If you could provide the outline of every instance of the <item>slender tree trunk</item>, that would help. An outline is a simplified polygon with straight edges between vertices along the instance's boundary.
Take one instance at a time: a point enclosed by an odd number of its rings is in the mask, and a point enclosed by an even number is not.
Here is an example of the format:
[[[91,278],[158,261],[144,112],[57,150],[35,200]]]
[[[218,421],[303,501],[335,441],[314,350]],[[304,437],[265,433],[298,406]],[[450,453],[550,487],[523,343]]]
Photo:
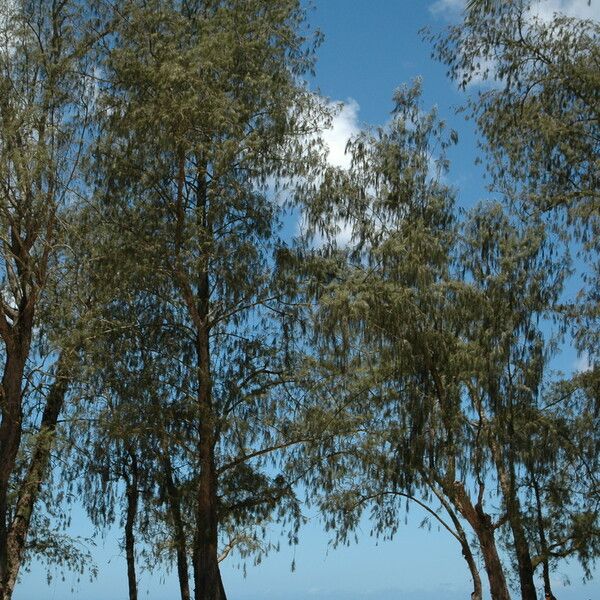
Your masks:
[[[508,460],[509,466],[505,467],[502,456],[496,443],[492,443],[492,450],[495,456],[496,467],[500,484],[504,497],[507,513],[508,522],[512,532],[518,571],[522,600],[538,600],[534,582],[534,572],[529,545],[523,524],[520,504],[517,493],[516,478],[513,459],[509,454]]]
[[[166,450],[164,450],[163,462],[165,470],[165,475],[166,487],[168,498],[168,510],[171,516],[174,533],[174,539],[176,550],[177,570],[180,590],[181,600],[190,600],[191,596],[189,580],[189,571],[187,553],[187,545],[181,510],[180,497],[173,478],[171,462]]]
[[[552,591],[549,564],[548,558],[549,552],[545,531],[543,516],[541,495],[538,483],[534,475],[532,478],[532,483],[535,495],[538,530],[540,539],[540,546],[542,558],[542,562],[544,589],[544,593],[551,598],[554,598]]]
[[[471,600],[482,600],[482,585],[481,580],[475,559],[472,553],[470,545],[465,531],[457,515],[441,490],[429,479],[429,486],[440,502],[449,516],[455,528],[461,548],[462,554],[467,564],[473,583],[473,591],[471,594]]]
[[[490,516],[486,514],[479,502],[474,506],[460,481],[447,485],[443,485],[443,489],[456,507],[458,511],[468,522],[476,534],[484,561],[485,568],[489,583],[492,600],[511,600],[507,585],[503,567],[498,554],[494,535],[495,531]]]
[[[199,459],[199,476],[196,500],[196,528],[193,553],[195,590],[195,600],[226,600],[218,564],[218,517],[217,494],[217,474],[215,462],[214,449],[216,441],[215,434],[216,427],[211,395],[209,337],[206,328],[198,334],[198,361],[199,381],[198,398],[200,422],[200,440],[198,449]]]
[[[138,594],[136,570],[135,557],[135,539],[134,528],[137,515],[139,499],[139,488],[137,460],[133,452],[129,452],[131,460],[131,479],[127,478],[126,497],[127,503],[125,529],[125,545],[129,595],[129,600],[137,600]]]
[[[469,543],[466,534],[459,521],[454,514],[450,514],[452,520],[456,528],[460,538],[461,549],[463,557],[467,563],[473,584],[473,591],[471,594],[471,600],[482,600],[483,596],[481,579],[479,575],[479,571]]]
[[[10,525],[6,524],[6,512],[4,512],[2,524],[4,539],[0,539],[0,552],[2,556],[2,564],[0,571],[2,578],[0,585],[0,600],[10,600],[16,583],[23,556],[26,540],[33,511],[45,473],[48,467],[49,459],[55,436],[55,431],[58,418],[64,404],[64,400],[69,383],[68,374],[68,368],[65,358],[61,357],[58,361],[55,380],[49,392],[28,470],[24,481],[19,491],[14,516]],[[6,496],[2,495],[2,501],[6,510]]]
[[[215,461],[215,447],[217,440],[217,421],[213,405],[210,342],[210,282],[209,278],[210,258],[210,246],[203,249],[202,265],[198,273],[196,305],[196,329],[197,333],[196,346],[198,377],[198,388],[197,392],[200,438],[198,448],[199,473],[196,500],[196,526],[193,553],[193,565],[195,588],[195,600],[226,600],[218,562],[218,476]],[[204,232],[207,240],[212,240],[212,233],[206,171],[206,161],[202,156],[198,156],[196,218],[198,230]]]

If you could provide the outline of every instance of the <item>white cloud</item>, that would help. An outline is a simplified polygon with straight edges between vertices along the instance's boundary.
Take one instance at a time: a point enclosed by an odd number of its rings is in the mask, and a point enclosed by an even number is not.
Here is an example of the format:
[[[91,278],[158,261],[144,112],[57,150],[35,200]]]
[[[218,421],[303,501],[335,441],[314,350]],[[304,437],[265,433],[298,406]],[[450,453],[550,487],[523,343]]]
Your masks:
[[[351,99],[343,103],[334,118],[332,119],[331,126],[323,132],[322,138],[328,150],[327,159],[332,166],[348,169],[350,166],[350,157],[346,152],[346,146],[349,140],[355,136],[360,132],[360,128],[358,119],[359,107],[358,103]],[[338,103],[331,103],[332,108],[340,105]]]
[[[537,0],[532,2],[529,11],[531,15],[536,17],[545,22],[552,20],[553,16],[558,13],[571,17],[583,19],[591,19],[600,21],[600,0],[592,0],[590,4],[587,0]],[[429,8],[431,14],[451,21],[455,21],[463,15],[467,0],[436,0]]]
[[[358,103],[354,99],[350,99],[342,104],[340,109],[332,120],[331,126],[323,132],[322,138],[328,150],[327,155],[328,163],[335,167],[346,169],[350,169],[351,157],[346,151],[347,142],[357,135],[360,131],[358,116],[360,108]],[[337,226],[336,243],[341,247],[345,246],[352,240],[352,227],[349,223],[339,222],[335,225]]]
[[[429,7],[430,12],[435,16],[439,16],[453,20],[463,12],[466,4],[466,0],[438,0]]]
[[[600,1],[594,0],[589,4],[587,0],[539,0],[532,4],[530,10],[531,15],[536,17],[544,22],[550,22],[556,14],[562,14],[571,17],[582,19],[591,19],[600,21]]]
[[[328,165],[346,170],[350,168],[351,162],[351,156],[345,151],[349,141],[360,133],[359,113],[360,108],[356,100],[350,99],[345,102],[339,102],[329,101],[328,106],[335,114],[329,126],[321,132],[320,137],[325,146]],[[347,245],[352,240],[352,225],[342,221],[329,224],[336,230],[334,237],[338,246],[342,247]],[[326,243],[324,236],[317,232],[312,241],[316,248]],[[298,230],[303,231],[306,227],[305,219],[301,218],[298,223]]]

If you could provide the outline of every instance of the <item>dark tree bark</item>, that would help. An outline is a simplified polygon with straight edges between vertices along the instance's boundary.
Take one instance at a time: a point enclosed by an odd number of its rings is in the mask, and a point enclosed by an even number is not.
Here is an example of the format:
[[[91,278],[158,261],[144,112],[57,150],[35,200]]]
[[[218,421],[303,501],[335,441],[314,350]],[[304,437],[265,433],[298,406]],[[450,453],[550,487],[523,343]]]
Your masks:
[[[218,504],[217,500],[218,478],[215,462],[214,450],[216,441],[216,423],[212,402],[210,362],[210,349],[208,323],[208,298],[209,288],[208,273],[203,273],[199,290],[199,312],[205,323],[198,332],[197,345],[198,375],[198,407],[200,422],[199,427],[200,439],[198,449],[199,473],[196,501],[196,528],[193,553],[195,589],[195,600],[226,600],[219,570],[218,555]]]
[[[503,493],[507,519],[512,533],[522,600],[538,600],[534,582],[534,572],[529,545],[523,524],[520,504],[517,493],[516,477],[512,449],[509,450],[507,459],[508,465],[504,464],[502,455],[496,443],[492,443],[492,451],[495,459],[499,482]]]
[[[163,461],[165,472],[165,482],[168,500],[168,509],[172,523],[176,550],[177,570],[180,590],[181,600],[190,600],[191,596],[189,578],[189,571],[187,553],[187,546],[185,533],[181,509],[180,497],[173,476],[171,461],[165,450]]]
[[[21,564],[32,514],[49,462],[57,421],[63,406],[69,383],[68,372],[68,362],[63,355],[58,359],[54,383],[48,394],[34,448],[25,479],[20,488],[14,515],[11,522],[7,524],[7,499],[6,495],[7,485],[3,482],[0,510],[4,510],[0,524],[0,600],[9,600],[12,596]],[[9,464],[9,456],[2,453],[0,459],[4,468]],[[20,438],[20,434],[13,437]],[[14,456],[12,465],[14,469]]]
[[[135,537],[134,528],[137,515],[139,500],[139,483],[137,459],[134,452],[129,451],[129,455],[131,460],[130,469],[131,476],[126,478],[126,498],[127,506],[126,511],[125,534],[125,546],[127,567],[129,600],[137,600],[138,594],[136,570],[135,557]]]

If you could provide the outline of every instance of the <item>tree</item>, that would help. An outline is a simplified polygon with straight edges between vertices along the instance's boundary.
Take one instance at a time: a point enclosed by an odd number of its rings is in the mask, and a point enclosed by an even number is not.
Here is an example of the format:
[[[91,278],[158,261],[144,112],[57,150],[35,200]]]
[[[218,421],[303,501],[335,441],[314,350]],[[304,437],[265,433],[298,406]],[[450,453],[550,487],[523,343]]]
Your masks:
[[[518,575],[523,598],[535,598],[534,569],[552,554],[555,559],[580,546],[583,557],[592,555],[595,543],[575,534],[578,521],[596,530],[598,515],[592,477],[582,486],[581,468],[588,463],[585,473],[593,472],[593,412],[585,402],[551,401],[553,386],[545,379],[555,342],[539,323],[553,314],[569,267],[540,219],[526,223],[499,204],[478,207],[460,224],[454,220],[450,192],[431,175],[433,140],[439,139],[441,124],[419,109],[417,89],[403,89],[396,97],[398,104],[391,128],[374,137],[364,134],[349,144],[352,160],[350,171],[332,170],[325,175],[307,220],[329,242],[317,252],[315,283],[317,293],[315,371],[313,386],[327,392],[332,412],[348,424],[339,445],[319,448],[324,467],[317,480],[327,495],[323,505],[331,517],[326,523],[340,528],[342,539],[357,525],[361,510],[370,502],[376,533],[394,535],[398,521],[398,498],[407,498],[433,513],[430,499],[437,499],[446,511],[473,576],[475,596],[482,594],[477,572],[461,521],[466,521],[476,536],[494,598],[508,599],[507,569],[500,557],[499,540],[504,538]],[[335,228],[327,231],[321,223],[345,224],[354,234],[347,247],[338,248]],[[531,499],[540,483],[545,491],[534,522]],[[556,448],[544,455],[553,465],[551,473],[539,463],[542,449]],[[535,548],[550,530],[553,540],[534,556]],[[562,500],[549,500],[562,487]],[[442,137],[437,145],[443,151],[445,144]]]
[[[510,196],[515,207],[528,219],[543,219],[554,236],[564,242],[563,251],[567,256],[575,246],[579,258],[574,267],[583,274],[584,287],[576,294],[564,297],[552,309],[571,333],[577,350],[589,359],[590,373],[574,375],[570,381],[544,385],[543,397],[549,398],[546,406],[555,408],[536,417],[540,428],[529,429],[531,437],[523,439],[523,448],[544,442],[544,455],[524,459],[528,482],[523,484],[531,501],[530,541],[538,539],[539,556],[533,559],[533,567],[522,545],[520,570],[530,571],[542,563],[545,589],[550,593],[549,560],[572,553],[578,554],[586,571],[597,541],[597,511],[593,470],[588,469],[589,446],[595,447],[594,424],[594,383],[597,379],[598,297],[597,244],[599,120],[598,109],[598,22],[556,15],[548,21],[533,16],[529,2],[515,1],[499,4],[492,10],[470,12],[462,24],[436,39],[435,55],[448,65],[450,76],[464,88],[481,79],[486,87],[469,100],[468,111],[477,122],[489,154],[493,187]],[[545,529],[553,531],[553,543],[562,549],[549,549]],[[576,535],[577,522],[587,522],[585,536]],[[587,548],[578,552],[581,543]]]
[[[0,394],[0,599],[10,599],[27,547],[27,541],[34,518],[34,507],[48,470],[58,417],[63,409],[76,363],[86,337],[79,325],[89,307],[70,291],[64,296],[65,257],[68,252],[64,245],[68,214],[81,192],[80,159],[86,146],[94,93],[91,76],[91,58],[98,42],[109,30],[95,14],[93,3],[69,1],[25,2],[3,2],[0,17],[0,227],[0,274],[1,280],[0,331],[3,366]],[[35,548],[53,547],[38,539]]]
[[[578,349],[593,362],[598,350],[597,337],[598,301],[594,291],[598,286],[597,259],[598,249],[598,163],[600,132],[600,117],[598,106],[600,47],[598,43],[600,25],[596,21],[572,18],[557,14],[549,21],[534,17],[529,10],[530,2],[512,0],[500,4],[491,14],[475,12],[466,16],[463,23],[436,38],[435,55],[449,67],[449,75],[463,88],[481,79],[491,84],[471,97],[468,108],[484,137],[494,186],[509,191],[528,213],[538,211],[544,213],[560,234],[574,236],[589,263],[584,269],[589,284],[582,295],[586,302],[572,303],[566,312]]]
[[[308,233],[322,236],[326,244],[314,250],[312,275],[318,302],[315,325],[316,345],[310,389],[326,394],[320,402],[341,425],[337,437],[325,439],[315,452],[322,466],[311,473],[310,482],[326,514],[326,526],[337,529],[337,540],[345,540],[358,524],[363,510],[370,505],[374,532],[389,537],[398,531],[402,498],[420,506],[458,540],[472,578],[475,598],[482,598],[481,582],[468,537],[440,479],[443,459],[457,449],[442,432],[444,425],[454,421],[453,416],[436,412],[434,394],[426,381],[432,361],[437,368],[446,362],[440,354],[448,345],[449,332],[443,330],[452,289],[450,271],[457,231],[453,208],[453,192],[440,180],[447,167],[444,152],[457,139],[453,131],[447,136],[435,112],[423,112],[420,101],[420,82],[396,91],[394,117],[388,128],[361,134],[347,145],[353,161],[349,170],[329,169],[307,212]],[[340,226],[352,229],[351,242],[340,247],[337,237]],[[434,509],[438,501],[448,520]],[[422,429],[430,431],[426,441]],[[441,417],[438,426],[431,422]]]
[[[277,468],[283,450],[301,442],[307,434],[296,424],[304,409],[292,401],[288,359],[294,340],[288,339],[285,323],[291,311],[282,302],[287,291],[278,275],[277,258],[286,256],[277,235],[282,206],[267,184],[307,173],[312,160],[306,141],[319,126],[322,108],[298,81],[312,63],[311,46],[301,33],[303,13],[297,0],[180,2],[157,0],[127,3],[127,14],[105,66],[107,84],[101,100],[106,108],[103,138],[96,151],[98,188],[103,214],[136,262],[137,286],[119,300],[125,304],[146,297],[163,313],[161,319],[141,314],[142,345],[117,358],[125,365],[135,355],[134,370],[141,352],[161,357],[147,382],[166,394],[155,399],[160,417],[156,431],[146,432],[155,448],[156,471],[164,470],[155,484],[161,489],[177,555],[182,598],[189,597],[187,561],[191,558],[196,600],[225,599],[219,568],[219,546],[229,538],[242,553],[256,550],[264,523],[271,517],[298,521],[300,515],[291,482]],[[174,406],[178,407],[179,423],[169,420]],[[178,525],[177,514],[188,516]]]

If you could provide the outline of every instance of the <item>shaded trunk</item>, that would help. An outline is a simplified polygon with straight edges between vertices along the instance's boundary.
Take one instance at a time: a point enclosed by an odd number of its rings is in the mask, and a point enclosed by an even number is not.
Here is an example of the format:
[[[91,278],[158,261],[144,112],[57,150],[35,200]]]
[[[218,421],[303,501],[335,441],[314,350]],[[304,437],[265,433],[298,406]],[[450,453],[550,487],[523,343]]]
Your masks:
[[[21,389],[25,360],[25,355],[17,350],[16,345],[6,343],[6,350],[7,354],[0,391],[0,406],[2,419],[0,423],[0,599],[10,598],[12,594],[12,587],[10,583],[14,562],[12,553],[9,549],[9,538],[11,534],[11,523],[9,523],[9,508],[8,504],[9,490],[9,481],[14,470],[22,434],[22,414]]]
[[[490,587],[490,592],[493,600],[510,600],[508,589],[501,562],[497,552],[494,536],[494,531],[489,525],[484,523],[480,520],[477,524],[473,526],[476,533],[484,560],[485,567]]]
[[[484,564],[489,583],[492,600],[510,600],[510,597],[502,564],[499,557],[495,541],[495,529],[491,521],[490,516],[485,513],[479,501],[474,507],[462,484],[457,481],[449,485],[444,485],[444,491],[451,499],[458,511],[472,527],[477,537],[482,555],[484,560]]]
[[[501,454],[494,443],[492,449],[495,455],[496,467],[500,484],[504,497],[507,513],[508,522],[512,533],[518,572],[522,600],[538,600],[534,582],[534,571],[528,542],[522,520],[520,504],[517,493],[516,479],[513,458],[509,455],[509,467],[505,467]]]
[[[215,447],[217,440],[217,420],[213,403],[210,343],[210,241],[203,251],[202,263],[198,273],[195,313],[196,334],[197,380],[198,384],[197,395],[199,426],[198,464],[199,472],[196,499],[196,524],[193,553],[193,565],[195,588],[195,600],[226,600],[218,562],[218,476],[215,461]],[[197,191],[196,214],[196,224],[199,231],[203,231],[207,240],[211,240],[213,235],[210,214],[205,159],[198,155],[197,160],[196,187]]]
[[[216,440],[216,422],[212,404],[211,389],[210,354],[208,328],[204,327],[199,331],[197,343],[198,367],[198,405],[200,422],[199,426],[200,440],[198,448],[199,475],[196,499],[196,527],[193,553],[195,589],[195,600],[226,600],[220,573],[218,559],[218,527],[217,474],[214,451]],[[200,286],[201,294],[208,291],[208,277],[205,275],[204,284]],[[207,318],[207,310],[202,310],[203,317]],[[200,295],[202,308],[203,299]]]
[[[165,469],[165,480],[168,499],[168,508],[173,526],[174,536],[174,541],[176,549],[177,570],[180,590],[181,600],[190,600],[191,596],[189,580],[189,572],[187,554],[187,547],[180,502],[179,498],[179,494],[173,479],[172,468],[169,456],[165,454],[163,461]]]
[[[537,595],[534,582],[534,574],[530,551],[521,519],[520,513],[517,512],[509,515],[509,522],[513,536],[517,561],[521,593],[523,600],[537,600]]]
[[[20,488],[12,521],[9,526],[6,521],[6,501],[5,488],[1,489],[3,493],[0,503],[4,512],[1,524],[3,539],[0,539],[0,553],[2,561],[0,572],[2,578],[0,584],[0,600],[9,600],[12,596],[21,564],[33,511],[45,473],[48,467],[58,417],[62,409],[69,382],[67,375],[68,368],[65,360],[62,356],[58,361],[55,380],[49,392],[26,476]],[[2,454],[2,463],[4,468],[10,456]],[[20,431],[13,439],[20,439]],[[14,456],[11,463],[14,469]]]
[[[137,514],[139,498],[138,475],[138,471],[137,460],[134,453],[130,452],[131,464],[131,478],[127,480],[126,497],[127,503],[125,529],[125,545],[129,595],[129,600],[137,600],[138,595],[135,558],[135,542],[134,527]]]
[[[218,561],[218,526],[216,480],[216,471],[214,463],[214,454],[211,441],[205,440],[201,445],[201,470],[197,498],[196,523],[196,533],[194,543],[194,560],[195,600],[226,600],[220,573]]]

